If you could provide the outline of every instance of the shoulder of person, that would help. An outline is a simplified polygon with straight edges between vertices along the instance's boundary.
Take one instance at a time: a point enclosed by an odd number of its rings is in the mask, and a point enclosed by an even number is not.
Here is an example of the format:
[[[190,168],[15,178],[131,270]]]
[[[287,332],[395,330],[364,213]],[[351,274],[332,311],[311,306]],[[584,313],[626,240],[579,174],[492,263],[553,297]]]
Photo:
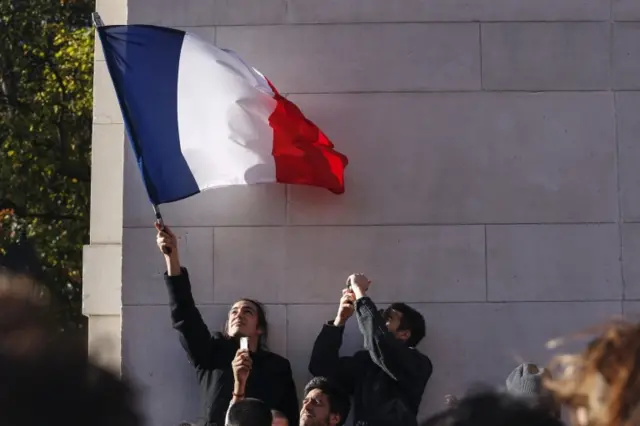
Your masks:
[[[410,353],[414,355],[415,357],[420,358],[425,362],[431,363],[429,362],[431,362],[429,357],[418,349],[417,347],[411,346],[413,347],[409,347],[410,351]]]
[[[290,368],[290,361],[285,357],[274,352],[268,351],[264,351],[265,357],[276,366],[278,366],[284,368]]]
[[[431,359],[425,354],[421,352],[416,348],[410,348],[413,349],[411,353],[415,353],[417,358],[419,358],[420,362],[424,367],[425,371],[432,372],[433,368],[433,365]]]
[[[215,332],[211,334],[211,342],[215,344],[219,348],[227,348],[235,354],[236,347],[236,343],[222,332]]]
[[[214,332],[211,334],[213,340],[230,340],[221,332]]]

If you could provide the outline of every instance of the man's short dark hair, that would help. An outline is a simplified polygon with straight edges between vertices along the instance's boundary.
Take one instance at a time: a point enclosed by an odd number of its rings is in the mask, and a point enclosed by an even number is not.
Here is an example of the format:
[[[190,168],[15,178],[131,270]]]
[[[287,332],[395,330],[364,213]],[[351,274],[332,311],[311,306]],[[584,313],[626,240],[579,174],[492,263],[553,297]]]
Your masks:
[[[522,426],[562,426],[562,422],[547,411],[535,407],[523,400],[508,394],[494,391],[482,391],[481,393],[473,394],[462,399],[456,406],[434,416],[423,422],[421,426],[511,426],[515,425]]]
[[[350,397],[341,386],[334,381],[324,377],[315,377],[305,386],[304,393],[305,397],[312,391],[317,389],[327,396],[329,403],[329,409],[330,413],[340,415],[340,420],[337,426],[342,426],[346,420],[351,407]]]
[[[228,411],[226,421],[226,426],[271,426],[273,418],[272,416],[271,409],[261,400],[253,398],[246,398],[231,405]]]
[[[398,330],[407,330],[411,332],[411,337],[407,340],[407,344],[412,347],[417,346],[426,334],[426,325],[425,320],[421,313],[404,303],[397,302],[390,305],[387,311],[392,310],[399,311],[402,315]]]

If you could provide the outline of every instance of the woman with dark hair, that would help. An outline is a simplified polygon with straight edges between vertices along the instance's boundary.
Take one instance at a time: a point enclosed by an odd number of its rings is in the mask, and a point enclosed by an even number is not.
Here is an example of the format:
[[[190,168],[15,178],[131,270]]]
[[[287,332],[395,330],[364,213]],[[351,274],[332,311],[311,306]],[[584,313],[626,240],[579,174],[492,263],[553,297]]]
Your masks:
[[[207,426],[222,426],[232,397],[237,400],[249,397],[262,400],[272,409],[283,411],[291,424],[297,425],[299,413],[298,401],[290,364],[287,359],[267,350],[268,325],[264,308],[259,302],[249,299],[239,299],[230,309],[223,333],[211,333],[202,318],[193,298],[187,269],[180,266],[177,239],[168,227],[158,226],[157,244],[164,256],[167,267],[165,281],[168,289],[173,326],[179,333],[181,343],[196,370],[201,389],[203,409]],[[240,341],[243,337],[248,339],[248,349],[240,349]]]

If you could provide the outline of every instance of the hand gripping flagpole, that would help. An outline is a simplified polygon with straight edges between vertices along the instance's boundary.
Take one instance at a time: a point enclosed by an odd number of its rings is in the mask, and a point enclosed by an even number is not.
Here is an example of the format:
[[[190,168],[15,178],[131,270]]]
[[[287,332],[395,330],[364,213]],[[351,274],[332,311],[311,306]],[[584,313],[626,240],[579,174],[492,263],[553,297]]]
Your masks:
[[[157,204],[153,203],[152,202],[152,206],[155,214],[156,221],[159,226],[161,231],[165,231],[166,229],[161,213]],[[95,27],[99,29],[101,27],[105,26],[103,21],[98,12],[94,12],[92,15],[92,19]],[[168,247],[163,247],[162,249],[163,253],[168,255],[172,253],[172,249]]]

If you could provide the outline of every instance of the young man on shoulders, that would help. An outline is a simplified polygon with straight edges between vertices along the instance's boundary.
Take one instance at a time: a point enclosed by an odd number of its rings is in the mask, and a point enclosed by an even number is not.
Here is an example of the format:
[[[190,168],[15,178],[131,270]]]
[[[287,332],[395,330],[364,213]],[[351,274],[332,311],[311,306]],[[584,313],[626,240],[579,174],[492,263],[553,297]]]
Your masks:
[[[416,425],[418,411],[424,389],[432,373],[432,364],[429,358],[418,351],[415,347],[426,334],[425,321],[421,314],[404,303],[395,303],[383,311],[379,311],[367,294],[371,282],[361,273],[349,277],[346,288],[343,292],[337,318],[324,326],[315,342],[308,370],[315,376],[325,376],[334,378],[354,396],[354,420],[356,426],[367,426]],[[365,349],[349,357],[339,357],[339,351],[342,341],[345,322],[355,313],[364,341]]]

